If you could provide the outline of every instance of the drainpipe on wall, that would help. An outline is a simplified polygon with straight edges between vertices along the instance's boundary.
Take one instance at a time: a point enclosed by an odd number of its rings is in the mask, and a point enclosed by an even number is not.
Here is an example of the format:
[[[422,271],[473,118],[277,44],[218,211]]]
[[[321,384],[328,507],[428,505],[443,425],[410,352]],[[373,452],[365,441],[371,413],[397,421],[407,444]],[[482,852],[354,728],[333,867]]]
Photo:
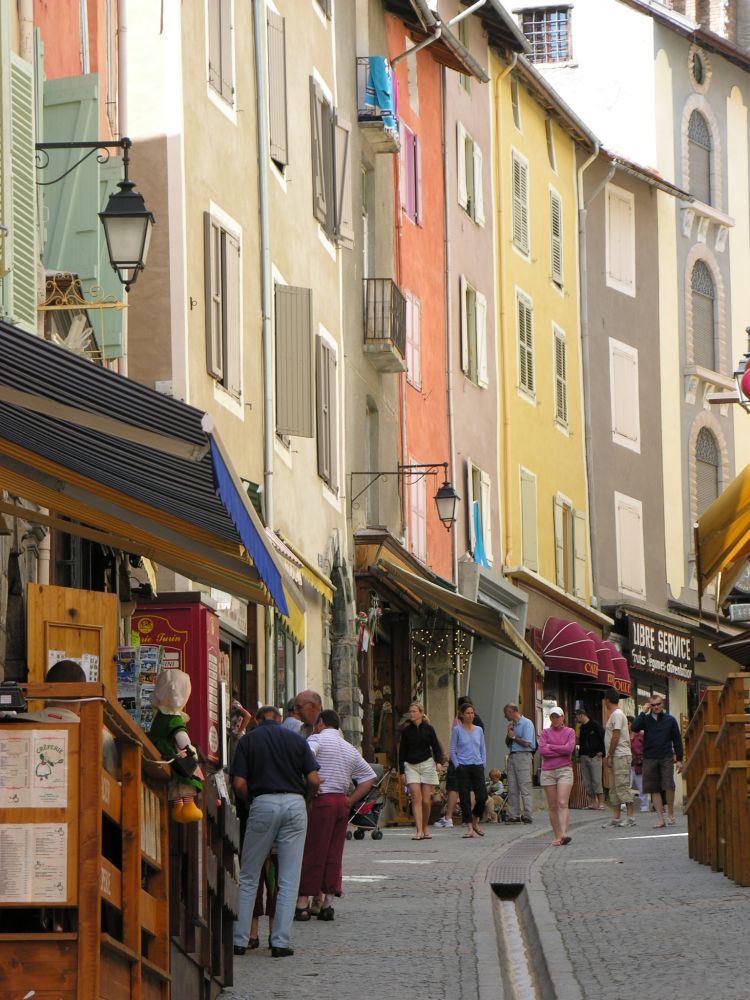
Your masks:
[[[445,284],[446,319],[446,386],[449,444],[449,457],[452,482],[457,483],[455,449],[455,425],[453,395],[453,372],[452,357],[453,337],[450,236],[450,216],[447,193],[448,176],[447,105],[447,71],[444,65],[441,70],[442,106],[442,137],[444,180]],[[454,524],[451,530],[452,562],[453,583],[458,584],[457,570],[458,549]]]
[[[271,320],[272,305],[271,301],[272,281],[270,250],[269,201],[266,155],[268,145],[266,77],[263,44],[265,3],[261,0],[255,0],[253,5],[254,21],[254,51],[257,128],[259,159],[258,181],[260,226],[259,233],[261,268],[262,351],[264,414],[263,459],[264,465],[263,502],[266,524],[272,529],[274,524],[273,483],[274,461],[274,439],[273,350]],[[275,624],[273,608],[265,607],[265,702],[272,702],[274,693],[274,638]]]
[[[504,543],[503,561],[508,564],[512,551],[512,535],[510,511],[510,483],[511,471],[510,450],[507,444],[510,428],[510,408],[508,388],[506,384],[505,303],[505,293],[501,280],[496,297],[499,302],[499,334],[497,338],[498,350],[498,384],[499,402],[502,414],[502,451],[503,471],[502,480],[503,502]],[[501,98],[501,84],[514,68],[517,62],[518,54],[514,52],[509,64],[497,77],[495,83],[496,140],[499,164],[501,149],[502,121]],[[503,200],[498,189],[497,206],[497,270],[502,280],[503,273],[504,238]],[[498,187],[503,179],[498,177]]]
[[[118,139],[128,135],[127,64],[127,0],[117,0],[117,28],[116,37],[118,82],[117,83],[117,115]],[[118,372],[127,378],[128,372],[128,310],[123,308],[120,312],[122,327],[122,335],[123,353],[118,362]]]
[[[581,334],[581,346],[584,417],[585,467],[589,512],[589,533],[592,595],[598,600],[599,592],[599,579],[597,553],[597,528],[594,478],[592,474],[593,460],[591,406],[590,394],[588,390],[590,373],[590,339],[588,317],[588,285],[586,216],[589,205],[603,190],[616,171],[616,163],[612,164],[608,175],[591,194],[587,203],[584,199],[583,176],[590,165],[597,159],[601,147],[597,140],[593,153],[579,168],[577,176],[578,198],[579,278],[579,318]]]

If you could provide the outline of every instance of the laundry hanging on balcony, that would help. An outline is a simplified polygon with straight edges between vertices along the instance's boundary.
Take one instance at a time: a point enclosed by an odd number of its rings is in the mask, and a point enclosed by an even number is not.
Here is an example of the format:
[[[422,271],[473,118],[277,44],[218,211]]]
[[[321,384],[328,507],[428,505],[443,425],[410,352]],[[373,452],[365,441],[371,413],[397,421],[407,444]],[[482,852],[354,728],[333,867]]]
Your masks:
[[[370,56],[368,60],[368,68],[365,92],[364,112],[380,119],[386,129],[398,130],[398,91],[397,80],[386,56]]]

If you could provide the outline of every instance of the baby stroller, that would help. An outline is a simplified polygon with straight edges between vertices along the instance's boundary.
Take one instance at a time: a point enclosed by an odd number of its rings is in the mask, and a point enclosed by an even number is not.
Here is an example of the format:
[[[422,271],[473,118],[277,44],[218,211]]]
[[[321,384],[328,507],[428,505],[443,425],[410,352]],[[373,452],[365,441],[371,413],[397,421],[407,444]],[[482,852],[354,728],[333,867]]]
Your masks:
[[[392,771],[384,772],[382,765],[372,763],[372,767],[376,774],[376,782],[365,797],[351,808],[349,819],[349,828],[346,834],[347,841],[353,839],[360,840],[364,839],[367,831],[371,831],[371,839],[376,840],[383,839],[383,832],[380,828],[380,818],[385,802],[384,792]]]

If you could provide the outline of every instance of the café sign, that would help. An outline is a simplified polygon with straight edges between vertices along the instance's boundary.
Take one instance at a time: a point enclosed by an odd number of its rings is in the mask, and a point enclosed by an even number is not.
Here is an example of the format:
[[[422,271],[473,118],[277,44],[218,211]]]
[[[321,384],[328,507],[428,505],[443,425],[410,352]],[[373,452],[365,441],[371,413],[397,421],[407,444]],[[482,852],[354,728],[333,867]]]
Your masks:
[[[689,633],[673,628],[630,616],[629,620],[630,656],[632,667],[663,676],[672,677],[687,681],[692,680],[694,675],[694,657],[693,638]]]

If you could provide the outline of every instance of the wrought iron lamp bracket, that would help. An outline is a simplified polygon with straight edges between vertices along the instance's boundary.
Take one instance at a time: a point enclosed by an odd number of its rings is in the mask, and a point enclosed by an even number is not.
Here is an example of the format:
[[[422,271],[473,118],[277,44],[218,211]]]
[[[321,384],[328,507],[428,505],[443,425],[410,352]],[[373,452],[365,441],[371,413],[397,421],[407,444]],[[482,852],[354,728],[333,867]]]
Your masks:
[[[98,152],[96,159],[101,164],[106,163],[111,157],[110,149],[122,149],[123,155],[124,181],[128,181],[129,151],[133,143],[129,138],[125,137],[118,140],[101,140],[50,142],[39,142],[35,144],[36,152],[35,156],[37,170],[44,170],[49,166],[50,160],[49,150],[71,150],[75,149],[88,150],[77,161],[55,179],[48,181],[37,181],[37,186],[51,186],[62,180],[94,154]]]

